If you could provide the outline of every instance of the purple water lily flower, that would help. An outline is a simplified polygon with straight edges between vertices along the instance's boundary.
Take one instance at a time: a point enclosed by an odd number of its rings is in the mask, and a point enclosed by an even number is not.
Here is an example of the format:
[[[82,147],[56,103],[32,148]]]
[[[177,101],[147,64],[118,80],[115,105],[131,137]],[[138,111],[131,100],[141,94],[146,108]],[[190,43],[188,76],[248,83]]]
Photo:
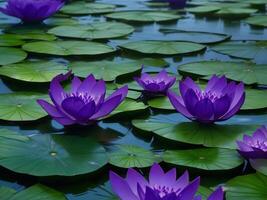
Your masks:
[[[176,79],[175,77],[169,76],[165,70],[162,70],[161,72],[154,76],[152,76],[146,73],[142,73],[141,77],[139,78],[134,78],[139,85],[147,92],[154,94],[161,93],[161,94],[165,94],[171,86],[175,83]]]
[[[110,174],[110,181],[114,192],[118,195],[121,200],[201,200],[201,195],[196,195],[200,182],[200,177],[197,178],[191,182],[189,180],[189,175],[187,171],[176,181],[176,170],[175,168],[165,173],[162,169],[159,164],[155,164],[151,167],[148,181],[139,173],[133,169],[128,169],[127,176],[125,179],[119,176],[115,173],[111,171]],[[208,200],[223,200],[224,193],[221,187],[220,187],[209,196]]]
[[[105,82],[102,80],[97,81],[92,74],[87,77],[83,82],[78,78],[74,76],[72,80],[71,91],[69,92],[65,92],[62,87],[60,83],[70,77],[71,71],[65,75],[61,74],[55,77],[51,82],[49,92],[50,97],[54,105],[51,104],[46,101],[41,99],[37,101],[47,113],[51,116],[58,122],[63,125],[69,125],[76,124],[85,125],[90,124],[94,122],[98,119],[103,117],[109,114],[124,100],[127,95],[128,91],[128,87],[124,86],[116,91],[107,98],[105,100],[106,89]]]
[[[63,0],[8,0],[5,8],[0,8],[0,11],[7,15],[15,17],[20,19],[25,22],[39,22],[49,17],[59,10],[64,5],[65,1]]]
[[[245,94],[244,85],[242,82],[238,84],[232,81],[229,84],[225,76],[219,77],[214,75],[209,81],[204,91],[202,91],[198,85],[196,85],[192,79],[188,77],[183,81],[181,81],[179,85],[180,91],[181,96],[177,96],[174,92],[168,90],[168,96],[170,101],[176,110],[188,118],[202,123],[212,123],[216,121],[221,121],[226,120],[233,116],[237,112],[239,111],[245,100]]]
[[[252,136],[246,135],[243,136],[243,141],[237,141],[237,144],[239,148],[239,153],[244,157],[248,159],[267,159],[267,130],[265,126],[262,126],[262,127],[258,129],[254,132]]]

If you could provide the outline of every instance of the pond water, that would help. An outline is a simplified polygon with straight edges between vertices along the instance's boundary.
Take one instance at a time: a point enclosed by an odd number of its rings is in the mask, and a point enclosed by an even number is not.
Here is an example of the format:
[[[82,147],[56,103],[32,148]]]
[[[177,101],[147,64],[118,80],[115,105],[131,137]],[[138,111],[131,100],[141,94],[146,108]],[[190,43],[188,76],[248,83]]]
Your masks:
[[[40,153],[40,161],[34,166],[21,167],[26,173],[21,172],[19,164],[11,168],[3,166],[0,159],[1,170],[0,175],[0,185],[20,191],[37,183],[41,183],[65,194],[67,199],[74,200],[100,200],[115,199],[111,191],[108,181],[108,173],[111,169],[123,175],[127,169],[117,165],[131,165],[135,166],[144,165],[143,171],[146,176],[149,168],[154,162],[161,161],[163,152],[173,150],[204,148],[199,142],[193,142],[194,138],[174,139],[167,133],[162,124],[172,127],[184,122],[186,127],[176,129],[177,133],[186,130],[196,131],[197,126],[176,112],[167,104],[160,100],[156,102],[149,102],[149,106],[145,106],[138,98],[141,94],[140,89],[133,81],[133,77],[140,75],[142,59],[146,58],[157,59],[153,61],[144,63],[143,71],[153,73],[161,71],[163,67],[180,79],[186,72],[179,73],[180,66],[191,62],[210,61],[217,61],[217,65],[223,62],[252,63],[266,67],[262,72],[262,77],[254,84],[247,84],[246,89],[252,90],[245,108],[232,118],[213,127],[207,128],[200,127],[202,132],[221,135],[216,139],[206,142],[203,146],[219,149],[235,149],[233,137],[228,135],[230,131],[240,135],[239,139],[244,133],[251,132],[261,125],[267,125],[267,91],[265,90],[267,83],[267,29],[260,26],[252,26],[245,22],[246,17],[240,17],[239,15],[229,16],[225,18],[207,14],[197,15],[184,9],[180,10],[170,10],[168,5],[151,4],[147,1],[137,0],[96,0],[95,3],[120,5],[114,10],[114,14],[120,11],[150,11],[164,12],[181,15],[181,19],[164,22],[136,22],[104,17],[108,13],[75,15],[67,12],[67,8],[42,24],[36,25],[21,25],[17,19],[0,14],[0,26],[2,34],[17,34],[26,36],[35,33],[42,36],[47,40],[47,31],[57,26],[77,24],[87,24],[105,22],[122,22],[133,27],[134,31],[123,37],[108,39],[96,39],[95,41],[120,49],[116,52],[100,55],[71,55],[67,56],[51,55],[33,50],[28,50],[27,60],[32,61],[36,60],[51,61],[73,68],[73,72],[84,78],[89,73],[101,74],[97,68],[86,70],[84,66],[77,69],[73,66],[79,62],[98,62],[109,61],[117,64],[122,68],[125,61],[136,61],[137,68],[126,73],[123,69],[119,75],[112,78],[112,68],[107,71],[105,78],[111,91],[119,85],[128,84],[132,93],[128,96],[131,103],[109,118],[101,121],[94,126],[65,128],[47,116],[41,117],[32,117],[33,113],[27,113],[34,120],[13,120],[12,116],[7,114],[10,110],[4,111],[3,107],[12,106],[20,107],[20,104],[14,105],[13,96],[4,96],[0,97],[10,99],[5,102],[0,100],[0,128],[11,130],[23,135],[49,135],[35,144],[41,146],[29,148],[24,154],[25,162],[34,162],[34,149]],[[58,145],[61,150],[66,148],[66,142],[49,137],[50,134],[89,137],[101,144],[111,157],[110,162],[89,173],[79,173],[75,176],[42,176],[26,175],[36,171],[38,175],[38,167],[42,168],[48,158],[42,157],[42,147],[46,145],[43,140],[49,140],[43,152],[50,148],[53,155],[53,145]],[[256,173],[246,161],[231,167],[222,165],[215,170],[202,169],[185,164],[175,164],[173,159],[166,159],[161,165],[166,169],[176,167],[180,175],[185,169],[189,170],[191,178],[201,176],[201,185],[207,188],[212,188],[219,184],[224,184],[237,176]],[[206,49],[192,53],[168,55],[143,54],[139,52],[118,47],[129,42],[140,41],[145,40],[196,42],[205,45]],[[17,72],[28,81],[13,76],[16,71],[0,71],[1,76],[0,89],[1,94],[12,93],[16,94],[34,92],[46,96],[50,81],[30,81],[35,76],[23,69]],[[218,45],[231,41],[245,45],[239,49],[240,55],[234,56],[221,50],[215,50]],[[123,150],[120,145],[133,145],[132,148],[141,147],[142,149],[131,155],[131,149]],[[84,41],[84,38],[76,38],[56,36],[58,41],[80,40]],[[189,73],[194,78],[203,78],[199,82],[205,84],[205,74]],[[244,73],[239,77],[237,71],[232,74],[231,79],[241,81],[245,77]],[[102,161],[99,156],[92,165],[100,166]],[[259,9],[255,15],[266,15],[265,9]],[[32,96],[26,96],[26,101],[35,104]],[[40,40],[22,39],[23,44]],[[116,157],[115,152],[124,152],[124,157]],[[81,3],[81,1],[70,1],[67,6]],[[57,166],[46,166],[53,175],[53,168],[61,167]],[[146,121],[138,121],[138,119],[148,119],[155,123],[150,124]],[[262,46],[254,45],[254,41],[262,42]],[[63,155],[62,165],[68,164]],[[21,49],[21,45],[15,45],[11,48]],[[255,74],[248,71],[247,77],[256,75]],[[248,52],[251,53],[252,58],[246,59]],[[193,8],[195,0],[187,8]],[[76,140],[81,143],[81,148],[85,146],[81,140]],[[0,58],[4,59],[5,51],[1,50],[3,54]],[[230,195],[227,199],[238,199]],[[9,164],[15,163],[15,156]],[[0,34],[0,47],[3,39]],[[59,34],[66,34],[63,29]],[[203,1],[203,5],[210,4]],[[43,49],[42,45],[36,48]],[[233,157],[232,162],[237,162]],[[41,69],[38,73],[44,73]],[[64,68],[63,72],[69,68]],[[142,50],[142,42],[140,46]]]

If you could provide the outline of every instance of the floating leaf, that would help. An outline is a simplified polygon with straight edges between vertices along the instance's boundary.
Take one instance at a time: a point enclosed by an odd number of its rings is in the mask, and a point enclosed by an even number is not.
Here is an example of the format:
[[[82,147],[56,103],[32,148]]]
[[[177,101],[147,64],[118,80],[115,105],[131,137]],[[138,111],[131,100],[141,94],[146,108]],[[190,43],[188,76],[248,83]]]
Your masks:
[[[145,110],[148,106],[145,105],[141,102],[137,102],[131,99],[127,99],[123,101],[122,104],[118,105],[120,106],[112,112],[111,115],[114,115],[120,113],[131,112]]]
[[[97,170],[106,164],[107,160],[105,149],[90,137],[71,136],[63,135],[45,135],[41,134],[31,136],[27,142],[17,140],[3,139],[0,140],[0,148],[3,150],[0,156],[0,165],[13,171],[36,176],[71,176],[89,173]]]
[[[45,99],[49,98],[45,95],[38,94],[34,93],[19,92],[15,93],[5,94],[0,94],[0,118],[1,120],[14,121],[30,121],[39,119],[48,115],[47,114],[37,103],[36,100],[39,99],[45,98]]]
[[[139,70],[141,70],[142,65],[147,65],[160,66],[162,67],[168,64],[162,60],[160,59],[151,59],[147,58],[149,59],[129,60],[123,60],[118,62],[114,61],[106,61],[84,62],[73,62],[70,64],[71,68],[75,75],[85,78],[88,74],[93,73],[96,78],[99,79],[103,79],[106,81],[112,81],[117,77],[124,74],[127,74],[135,72]]]
[[[232,119],[227,121],[222,123],[214,124],[206,125],[208,124],[201,124],[196,122],[192,122],[188,120],[184,117],[177,113],[173,114],[165,115],[160,115],[152,116],[144,120],[133,120],[132,122],[134,126],[138,128],[143,130],[150,131],[160,136],[172,140],[192,144],[203,145],[207,147],[219,147],[223,148],[236,149],[236,140],[242,138],[244,134],[252,134],[261,124],[267,122],[258,121],[254,121],[253,117],[249,116],[235,115]],[[232,120],[235,122],[230,122]]]
[[[203,61],[199,62],[195,62],[186,64],[179,66],[179,71],[183,73],[184,72],[203,76],[208,77],[214,74],[220,75],[224,75],[228,78],[232,80],[238,81],[242,81],[246,84],[267,84],[267,65],[257,65],[253,63],[237,62],[230,62],[210,61]]]
[[[157,160],[154,154],[150,151],[142,148],[138,146],[128,145],[119,145],[121,146],[117,146],[117,150],[112,151],[114,152],[109,153],[109,163],[118,167],[126,168],[137,167],[139,168],[152,166],[156,161]]]
[[[229,200],[245,200],[243,199],[250,200],[266,200],[267,192],[266,187],[267,189],[267,177],[258,173],[256,174],[252,174],[241,176],[236,177],[229,181],[226,185],[226,190],[227,188],[226,195],[226,199]]]
[[[110,53],[116,51],[115,49],[107,45],[101,43],[84,41],[56,41],[52,42],[34,42],[23,45],[23,49],[30,52],[46,54],[57,55],[67,56],[70,55],[96,55]]]
[[[125,44],[119,45],[123,48],[147,54],[153,54],[172,55],[181,54],[197,52],[202,50],[206,48],[205,46],[199,44],[187,42],[183,42],[165,41],[137,41],[135,42],[130,42]]]
[[[15,140],[23,141],[27,141],[30,139],[26,136],[17,134],[17,132],[11,130],[5,129],[0,129],[0,138],[10,139]]]
[[[4,36],[3,38],[1,34],[0,36],[0,46],[12,47],[13,46],[20,46],[24,44],[25,42],[22,40],[10,37],[10,38]]]
[[[203,148],[201,149],[183,150],[179,150],[171,151],[171,150],[164,152],[163,157],[163,161],[169,163],[177,165],[196,168],[206,170],[228,170],[237,167],[243,163],[243,161],[239,155],[236,150],[217,148]]]
[[[31,82],[49,82],[53,79],[52,78],[59,74],[63,73],[63,74],[67,72],[68,70],[67,66],[55,62],[49,61],[43,61],[33,62],[27,61],[29,62],[25,62],[16,64],[7,65],[0,68],[0,75],[6,76],[14,79]]]
[[[227,54],[227,55],[240,58],[253,59],[257,60],[257,59],[261,60],[262,58],[263,60],[267,57],[265,56],[267,53],[267,41],[251,41],[247,42],[241,42],[243,43],[237,42],[227,42],[216,45],[212,47],[213,50],[223,54]]]
[[[75,38],[96,39],[104,39],[121,37],[129,34],[133,32],[134,30],[135,29],[131,26],[126,24],[114,22],[99,22],[87,25],[65,26],[60,26],[50,29],[48,32],[55,35],[65,37]]]
[[[267,176],[267,159],[251,159],[250,162],[251,166],[256,170],[261,173]]]
[[[205,6],[199,6],[185,9],[188,11],[188,12],[196,14],[204,14],[215,13],[215,12],[220,10],[220,8],[216,6],[207,6],[203,5]]]
[[[23,60],[27,57],[27,53],[26,53],[20,49],[9,47],[0,47],[0,65],[5,65],[19,62]]]
[[[239,8],[233,7],[235,8],[224,8],[217,12],[216,13],[217,16],[226,17],[245,17],[255,13],[259,10],[255,9],[249,8]]]
[[[1,186],[0,188],[0,192],[1,200],[10,200],[10,199],[16,192],[17,191],[11,188]]]
[[[11,196],[8,200],[28,200],[32,199],[39,200],[66,200],[64,194],[46,186],[40,184],[36,184],[22,191],[18,192]]]
[[[160,31],[164,33],[166,38],[166,40],[175,40],[192,42],[199,43],[207,44],[211,43],[215,43],[220,42],[226,40],[230,38],[230,36],[225,34],[221,34],[208,32],[187,31],[176,29],[160,29]]]
[[[246,19],[245,22],[251,25],[258,26],[260,26],[267,27],[267,15],[262,15],[264,16],[253,16]]]
[[[150,11],[122,11],[124,12],[120,12],[112,13],[105,16],[112,19],[129,21],[144,22],[155,22],[170,21],[180,19],[181,17],[180,15],[172,14],[167,12],[163,12],[157,11],[158,12]]]
[[[85,2],[79,1],[81,2],[77,2],[64,6],[61,10],[61,12],[68,14],[78,15],[95,14],[101,14],[106,13],[113,12],[116,7],[116,5],[112,4],[93,3],[91,3]]]

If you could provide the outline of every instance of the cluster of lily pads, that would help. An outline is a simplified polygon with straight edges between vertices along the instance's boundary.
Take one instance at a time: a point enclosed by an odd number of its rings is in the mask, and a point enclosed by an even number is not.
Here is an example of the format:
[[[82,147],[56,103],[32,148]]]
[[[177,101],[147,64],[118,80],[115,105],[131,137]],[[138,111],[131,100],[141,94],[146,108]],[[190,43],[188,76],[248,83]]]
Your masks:
[[[3,78],[3,85],[8,85],[11,89],[0,93],[0,119],[7,123],[0,131],[0,166],[12,172],[38,177],[71,177],[87,174],[105,177],[108,173],[99,170],[108,165],[110,186],[99,187],[91,192],[98,195],[88,199],[157,200],[199,200],[203,198],[210,200],[266,199],[267,175],[267,121],[265,110],[267,106],[266,77],[267,67],[266,63],[267,39],[252,40],[248,39],[230,40],[230,38],[240,36],[221,33],[212,33],[201,30],[183,30],[169,24],[183,21],[186,15],[190,21],[192,17],[220,17],[226,21],[229,17],[245,21],[241,23],[255,25],[261,30],[266,27],[265,0],[232,0],[225,2],[221,0],[194,0],[188,1],[176,0],[134,1],[119,5],[102,2],[63,0],[9,0],[0,9],[8,23],[2,27],[3,32],[0,36],[0,74]],[[6,186],[0,187],[0,197],[7,199],[33,199],[40,195],[43,199],[60,200],[73,197],[63,195],[62,188],[55,186],[56,190],[40,184],[35,184],[22,191],[18,191]],[[235,167],[240,176],[230,180],[222,178],[211,184],[211,189],[200,186],[200,177],[190,181],[188,170],[194,174],[194,169],[198,169],[196,174],[205,172],[212,173],[229,170],[234,173]],[[227,56],[227,61],[221,60],[198,59],[199,55],[210,52]],[[144,144],[147,137],[151,137],[149,148],[154,144],[159,151],[153,151],[131,143],[139,138]],[[178,70],[171,68],[162,69],[182,58],[191,57],[194,62],[183,61]],[[173,165],[186,170],[176,181],[176,168],[164,173],[162,166],[169,168]],[[146,34],[137,27],[153,23],[157,31],[150,31]],[[132,168],[146,168],[151,166],[148,180],[140,173]],[[129,134],[131,138],[114,145],[114,138],[125,138]],[[128,169],[125,180],[117,174],[124,174],[121,169]],[[114,58],[116,54],[116,60],[106,60],[105,56]],[[23,21],[17,21],[4,15],[12,16]],[[130,10],[131,4],[138,9]],[[204,173],[202,179],[210,177]],[[46,127],[42,129],[42,121]],[[245,162],[244,169],[240,166]]]

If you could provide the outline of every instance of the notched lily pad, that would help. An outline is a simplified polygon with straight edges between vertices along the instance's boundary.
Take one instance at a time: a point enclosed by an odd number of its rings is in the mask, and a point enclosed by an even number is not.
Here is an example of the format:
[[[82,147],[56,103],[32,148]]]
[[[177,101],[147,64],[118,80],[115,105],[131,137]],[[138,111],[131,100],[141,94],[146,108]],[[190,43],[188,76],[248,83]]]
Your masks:
[[[112,19],[128,21],[141,22],[159,22],[176,20],[181,18],[181,16],[176,14],[172,14],[167,12],[163,12],[157,11],[158,12],[152,11],[122,11],[124,12],[119,12],[113,13],[106,15],[107,18],[111,18]]]
[[[133,41],[135,42],[131,42],[124,44],[120,45],[120,47],[130,50],[136,51],[140,53],[149,54],[150,54],[173,55],[191,53],[200,51],[206,48],[204,45],[201,45],[196,43],[172,41]]]
[[[252,174],[241,176],[236,177],[226,183],[226,199],[233,200],[245,200],[243,199],[250,200],[265,200],[267,195],[267,189],[266,191],[267,185],[267,177],[259,173],[255,173],[257,174]]]
[[[226,42],[213,46],[212,49],[220,53],[235,57],[248,59],[263,60],[265,61],[266,60],[267,48],[267,41],[250,41],[246,42]]]
[[[243,62],[231,62],[209,61],[202,61],[200,62],[195,62],[186,64],[179,66],[179,72],[184,73],[188,73],[203,76],[208,78],[209,77],[214,74],[220,75],[224,75],[228,78],[232,80],[238,81],[242,81],[246,84],[261,84],[266,85],[267,83],[267,65],[256,65],[255,63]]]
[[[0,47],[0,65],[5,65],[19,62],[23,60],[27,57],[27,53],[20,49],[9,47]]]
[[[116,6],[117,5],[112,4],[94,3],[90,3],[82,1],[78,1],[80,2],[75,2],[68,5],[65,5],[61,10],[62,13],[74,15],[78,15],[95,14],[100,14],[112,12],[115,10]]]
[[[15,79],[30,82],[49,82],[53,79],[52,78],[59,74],[63,74],[67,72],[68,71],[68,67],[62,64],[50,61],[37,61],[33,62],[27,61],[29,62],[25,62],[16,64],[6,65],[0,68],[0,75],[6,76]]]
[[[1,139],[0,144],[0,148],[4,150],[0,156],[0,165],[18,173],[22,173],[37,176],[72,176],[94,172],[103,166],[107,163],[107,158],[105,150],[102,146],[89,137],[72,136],[60,135],[38,135],[30,136],[28,141],[24,142],[16,140],[5,139]]]
[[[101,43],[85,41],[56,41],[52,42],[34,42],[23,45],[23,49],[30,52],[44,54],[59,55],[63,56],[76,55],[97,55],[109,53],[116,51],[115,49],[107,45]]]
[[[144,120],[133,120],[132,122],[135,127],[146,131],[150,131],[160,136],[171,140],[176,141],[192,144],[203,145],[207,147],[218,147],[230,149],[236,149],[236,140],[242,138],[244,134],[251,134],[264,122],[260,121],[250,121],[250,118],[247,116],[235,116],[229,120],[222,123],[208,125],[195,122],[191,122],[184,117],[177,113],[178,114],[160,115],[152,116]],[[241,123],[244,121],[245,123]]]
[[[246,19],[245,22],[251,25],[263,27],[267,27],[267,15],[262,15],[264,16],[253,16]]]
[[[109,163],[118,167],[126,168],[137,167],[139,168],[152,166],[154,162],[156,162],[157,159],[155,155],[150,151],[142,148],[142,147],[131,145],[119,145],[114,151],[108,154],[109,156]]]
[[[166,151],[163,155],[163,161],[169,163],[177,165],[196,168],[206,170],[228,170],[237,167],[243,163],[243,161],[239,155],[236,150],[227,149],[219,148],[201,148],[203,149],[181,150],[174,150],[176,151],[170,150]]]
[[[1,120],[14,121],[31,121],[39,119],[48,115],[47,114],[37,103],[36,100],[39,99],[48,99],[47,95],[33,93],[25,92],[19,92],[15,93],[5,94],[0,94],[0,118]]]
[[[66,26],[60,26],[53,28],[48,31],[48,33],[53,34],[58,36],[74,38],[95,39],[104,39],[121,37],[129,34],[133,32],[134,28],[131,26],[126,24],[114,22],[99,22],[95,23],[86,25]]]
[[[161,59],[157,59],[143,58],[145,59],[133,60],[111,61],[106,61],[84,62],[73,62],[70,64],[71,68],[75,75],[85,78],[88,74],[93,73],[96,78],[99,79],[103,79],[106,81],[111,81],[115,80],[115,78],[121,75],[132,73],[141,70],[142,65],[157,66],[162,67],[168,64]]]

